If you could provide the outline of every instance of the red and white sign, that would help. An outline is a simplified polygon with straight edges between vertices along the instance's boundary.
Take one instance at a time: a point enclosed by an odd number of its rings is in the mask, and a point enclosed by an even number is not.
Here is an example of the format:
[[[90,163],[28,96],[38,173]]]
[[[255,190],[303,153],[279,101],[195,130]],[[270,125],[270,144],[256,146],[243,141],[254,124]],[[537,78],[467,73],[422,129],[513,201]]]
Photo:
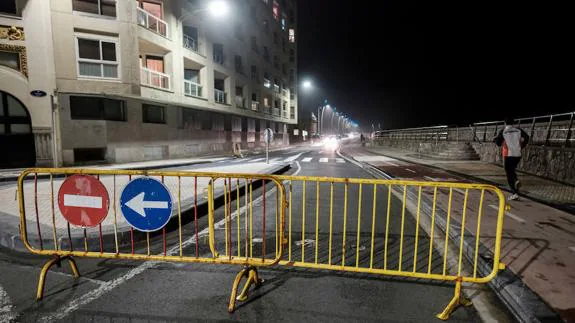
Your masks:
[[[110,202],[108,193],[105,187],[99,180],[92,176],[86,175],[73,175],[65,180],[59,190],[58,195],[58,202],[59,208],[62,214],[67,221],[72,224],[83,227],[94,227],[101,223],[107,216]]]

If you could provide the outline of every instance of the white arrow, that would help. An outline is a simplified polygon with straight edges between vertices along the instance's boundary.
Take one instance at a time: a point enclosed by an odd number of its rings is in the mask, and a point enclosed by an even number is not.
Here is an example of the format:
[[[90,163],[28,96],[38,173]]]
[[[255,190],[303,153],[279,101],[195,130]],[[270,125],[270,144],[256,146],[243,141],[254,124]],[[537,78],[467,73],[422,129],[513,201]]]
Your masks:
[[[144,201],[145,196],[145,192],[141,192],[141,193],[134,197],[129,201],[125,203],[125,205],[143,217],[147,217],[144,209],[168,209],[168,201]]]

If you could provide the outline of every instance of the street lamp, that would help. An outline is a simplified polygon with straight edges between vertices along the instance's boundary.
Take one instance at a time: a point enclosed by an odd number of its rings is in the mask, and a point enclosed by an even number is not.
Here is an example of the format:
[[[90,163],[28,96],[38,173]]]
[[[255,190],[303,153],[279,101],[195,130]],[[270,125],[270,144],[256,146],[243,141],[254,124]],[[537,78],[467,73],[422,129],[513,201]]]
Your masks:
[[[328,104],[326,99],[324,102],[325,105],[318,107],[318,120],[319,122],[318,127],[319,133],[323,133],[323,117],[325,113],[325,109],[327,109],[331,111],[331,106]],[[321,118],[320,115],[320,111],[321,113]]]
[[[312,85],[311,81],[307,80],[302,83],[304,84],[302,84],[304,89],[311,89],[312,87]]]
[[[226,1],[218,0],[214,0],[208,4],[207,9],[210,14],[215,17],[222,17],[227,15],[229,11],[229,6],[227,2]]]

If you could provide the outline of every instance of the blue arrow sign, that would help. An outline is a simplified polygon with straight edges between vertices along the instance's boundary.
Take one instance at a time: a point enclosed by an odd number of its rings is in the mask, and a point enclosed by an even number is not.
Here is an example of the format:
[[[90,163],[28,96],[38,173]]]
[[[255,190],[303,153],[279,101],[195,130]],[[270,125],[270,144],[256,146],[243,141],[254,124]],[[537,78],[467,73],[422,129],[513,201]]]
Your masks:
[[[120,203],[123,216],[128,223],[137,230],[145,232],[150,232],[158,230],[164,227],[169,221],[172,211],[172,198],[170,193],[164,184],[157,180],[149,177],[141,177],[133,180],[127,184],[121,192]]]

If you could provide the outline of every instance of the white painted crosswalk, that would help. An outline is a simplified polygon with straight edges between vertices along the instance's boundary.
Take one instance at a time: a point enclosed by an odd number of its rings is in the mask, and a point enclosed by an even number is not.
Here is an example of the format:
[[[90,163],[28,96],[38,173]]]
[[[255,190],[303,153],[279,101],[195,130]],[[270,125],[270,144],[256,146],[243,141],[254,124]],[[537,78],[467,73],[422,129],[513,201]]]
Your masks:
[[[347,162],[342,158],[313,157],[302,157],[303,153],[299,153],[291,156],[285,157],[274,157],[269,159],[269,163],[292,163],[298,161],[304,163],[311,163],[344,164]],[[255,158],[243,158],[234,160],[222,161],[222,163],[254,163],[265,162],[267,158],[261,157]]]

